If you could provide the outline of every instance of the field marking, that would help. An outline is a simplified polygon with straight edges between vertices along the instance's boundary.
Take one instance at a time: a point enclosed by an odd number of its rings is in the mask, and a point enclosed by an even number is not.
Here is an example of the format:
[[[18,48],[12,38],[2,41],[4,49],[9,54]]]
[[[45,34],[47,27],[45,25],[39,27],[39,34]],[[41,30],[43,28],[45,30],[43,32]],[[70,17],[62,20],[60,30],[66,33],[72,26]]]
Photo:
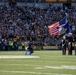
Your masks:
[[[34,68],[36,69],[69,69],[76,70],[76,66],[73,66],[63,65],[61,66],[49,66],[39,67]]]
[[[36,65],[24,64],[0,64],[1,65],[13,66],[33,66],[38,67],[43,65]]]
[[[46,73],[36,72],[32,72],[28,71],[30,72],[22,71],[12,71],[4,70],[0,70],[0,72],[7,73],[17,73],[21,74],[19,73],[24,74],[33,74],[37,75],[35,74],[40,75],[73,75],[71,74],[64,74],[52,73]]]
[[[0,64],[1,65],[5,65],[9,66],[7,65],[14,66],[37,66],[35,67],[40,68],[38,67],[43,68],[45,69],[48,68],[52,68],[55,69],[53,68],[58,69],[76,69],[76,66],[70,65],[65,65],[57,66],[53,66],[45,65],[47,66],[43,65],[39,65],[35,64],[37,65],[27,64],[17,64],[11,63],[13,64]],[[43,67],[41,67],[41,66],[42,66]]]
[[[18,56],[14,55],[0,55],[0,58],[41,58],[38,56],[24,56],[16,55]]]
[[[8,59],[5,61],[21,61],[21,60],[17,60],[11,59],[13,60]],[[56,62],[57,63],[70,63],[70,62],[66,62],[56,61]],[[37,61],[28,61],[31,62],[35,62],[39,63],[40,62],[44,62],[44,61],[39,61],[35,60]],[[50,61],[45,61],[46,62],[50,62],[51,61],[51,62],[55,62],[50,60]],[[76,62],[71,62],[72,63],[76,64]],[[24,61],[25,61],[27,60],[22,60]]]
[[[33,69],[69,69],[76,70],[76,66],[69,65],[71,66],[67,65],[57,66],[50,66],[46,65],[48,66],[40,65],[36,65],[24,64],[0,64],[1,65],[5,65],[9,66],[7,65],[14,66],[34,66],[35,68]],[[41,66],[42,66],[42,67],[41,68]]]
[[[58,69],[74,69],[75,71],[76,67],[76,66],[69,66],[63,65],[65,66],[44,66],[47,68]]]

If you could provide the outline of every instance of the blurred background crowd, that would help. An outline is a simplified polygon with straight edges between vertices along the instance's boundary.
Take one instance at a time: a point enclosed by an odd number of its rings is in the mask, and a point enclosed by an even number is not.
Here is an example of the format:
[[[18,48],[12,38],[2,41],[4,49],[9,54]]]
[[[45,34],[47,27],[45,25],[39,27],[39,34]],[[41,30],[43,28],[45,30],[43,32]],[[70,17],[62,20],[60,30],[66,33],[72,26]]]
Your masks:
[[[71,29],[71,33],[72,31],[75,35],[76,29],[75,31],[76,27],[76,6],[67,6],[65,5],[61,7],[62,6],[52,6],[50,3],[48,7],[43,9],[36,7],[22,6],[18,6],[15,4],[11,5],[11,4],[8,5],[1,5],[0,8],[0,43],[1,45],[3,41],[4,44],[2,45],[6,44],[10,44],[10,46],[13,45],[24,45],[23,41],[24,42],[27,41],[31,41],[33,44],[38,45],[36,44],[40,45],[38,44],[47,45],[55,45],[57,42],[57,40],[53,37],[49,35],[48,26],[59,21],[64,17],[66,16],[68,17],[68,21]]]

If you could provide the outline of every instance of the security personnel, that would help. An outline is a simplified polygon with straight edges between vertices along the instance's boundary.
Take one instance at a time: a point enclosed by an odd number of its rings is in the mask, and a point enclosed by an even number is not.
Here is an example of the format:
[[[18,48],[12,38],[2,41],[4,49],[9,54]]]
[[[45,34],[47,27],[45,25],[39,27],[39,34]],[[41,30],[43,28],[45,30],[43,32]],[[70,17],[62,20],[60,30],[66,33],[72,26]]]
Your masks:
[[[0,38],[0,52],[2,49],[2,42]]]
[[[72,33],[69,33],[68,36],[68,55],[72,55],[72,47],[73,37]]]
[[[74,44],[75,56],[76,54],[76,33],[74,36]]]
[[[23,51],[25,49],[25,45],[24,41],[21,42],[22,48]]]
[[[10,48],[10,50],[13,50],[14,42],[12,41],[9,42]]]
[[[65,55],[66,55],[66,38],[67,37],[63,36],[62,43],[62,54]]]

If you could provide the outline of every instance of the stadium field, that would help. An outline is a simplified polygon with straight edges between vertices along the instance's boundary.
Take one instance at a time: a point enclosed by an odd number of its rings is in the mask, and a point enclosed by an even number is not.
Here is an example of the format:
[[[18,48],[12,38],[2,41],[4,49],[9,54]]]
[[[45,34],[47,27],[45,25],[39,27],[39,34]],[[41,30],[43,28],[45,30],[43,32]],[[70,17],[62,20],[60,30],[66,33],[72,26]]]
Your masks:
[[[68,55],[68,52],[66,55],[62,55],[62,52],[60,51],[36,51],[31,55],[25,55],[24,51],[6,51],[8,52],[4,51],[1,51],[0,54],[0,75],[76,75],[76,55],[75,57],[74,52],[73,50],[73,55]]]

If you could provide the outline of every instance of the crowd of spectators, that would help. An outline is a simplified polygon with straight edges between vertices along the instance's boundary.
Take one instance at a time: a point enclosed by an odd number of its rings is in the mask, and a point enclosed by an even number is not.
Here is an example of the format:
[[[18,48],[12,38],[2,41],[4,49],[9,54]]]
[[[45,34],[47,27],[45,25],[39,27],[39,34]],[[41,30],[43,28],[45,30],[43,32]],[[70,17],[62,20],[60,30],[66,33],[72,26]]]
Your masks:
[[[33,42],[39,42],[37,43],[42,42],[43,44],[47,44],[50,45],[55,44],[55,40],[54,37],[50,36],[48,31],[48,27],[49,25],[59,21],[65,16],[69,17],[68,18],[69,24],[71,28],[71,30],[73,30],[74,31],[76,27],[76,7],[74,6],[66,7],[68,6],[59,7],[61,6],[56,6],[48,5],[50,6],[44,9],[36,8],[36,7],[20,6],[11,7],[10,5],[1,5],[0,8],[0,41],[7,41],[11,42],[9,41],[19,42],[17,43],[22,42],[27,40]]]

